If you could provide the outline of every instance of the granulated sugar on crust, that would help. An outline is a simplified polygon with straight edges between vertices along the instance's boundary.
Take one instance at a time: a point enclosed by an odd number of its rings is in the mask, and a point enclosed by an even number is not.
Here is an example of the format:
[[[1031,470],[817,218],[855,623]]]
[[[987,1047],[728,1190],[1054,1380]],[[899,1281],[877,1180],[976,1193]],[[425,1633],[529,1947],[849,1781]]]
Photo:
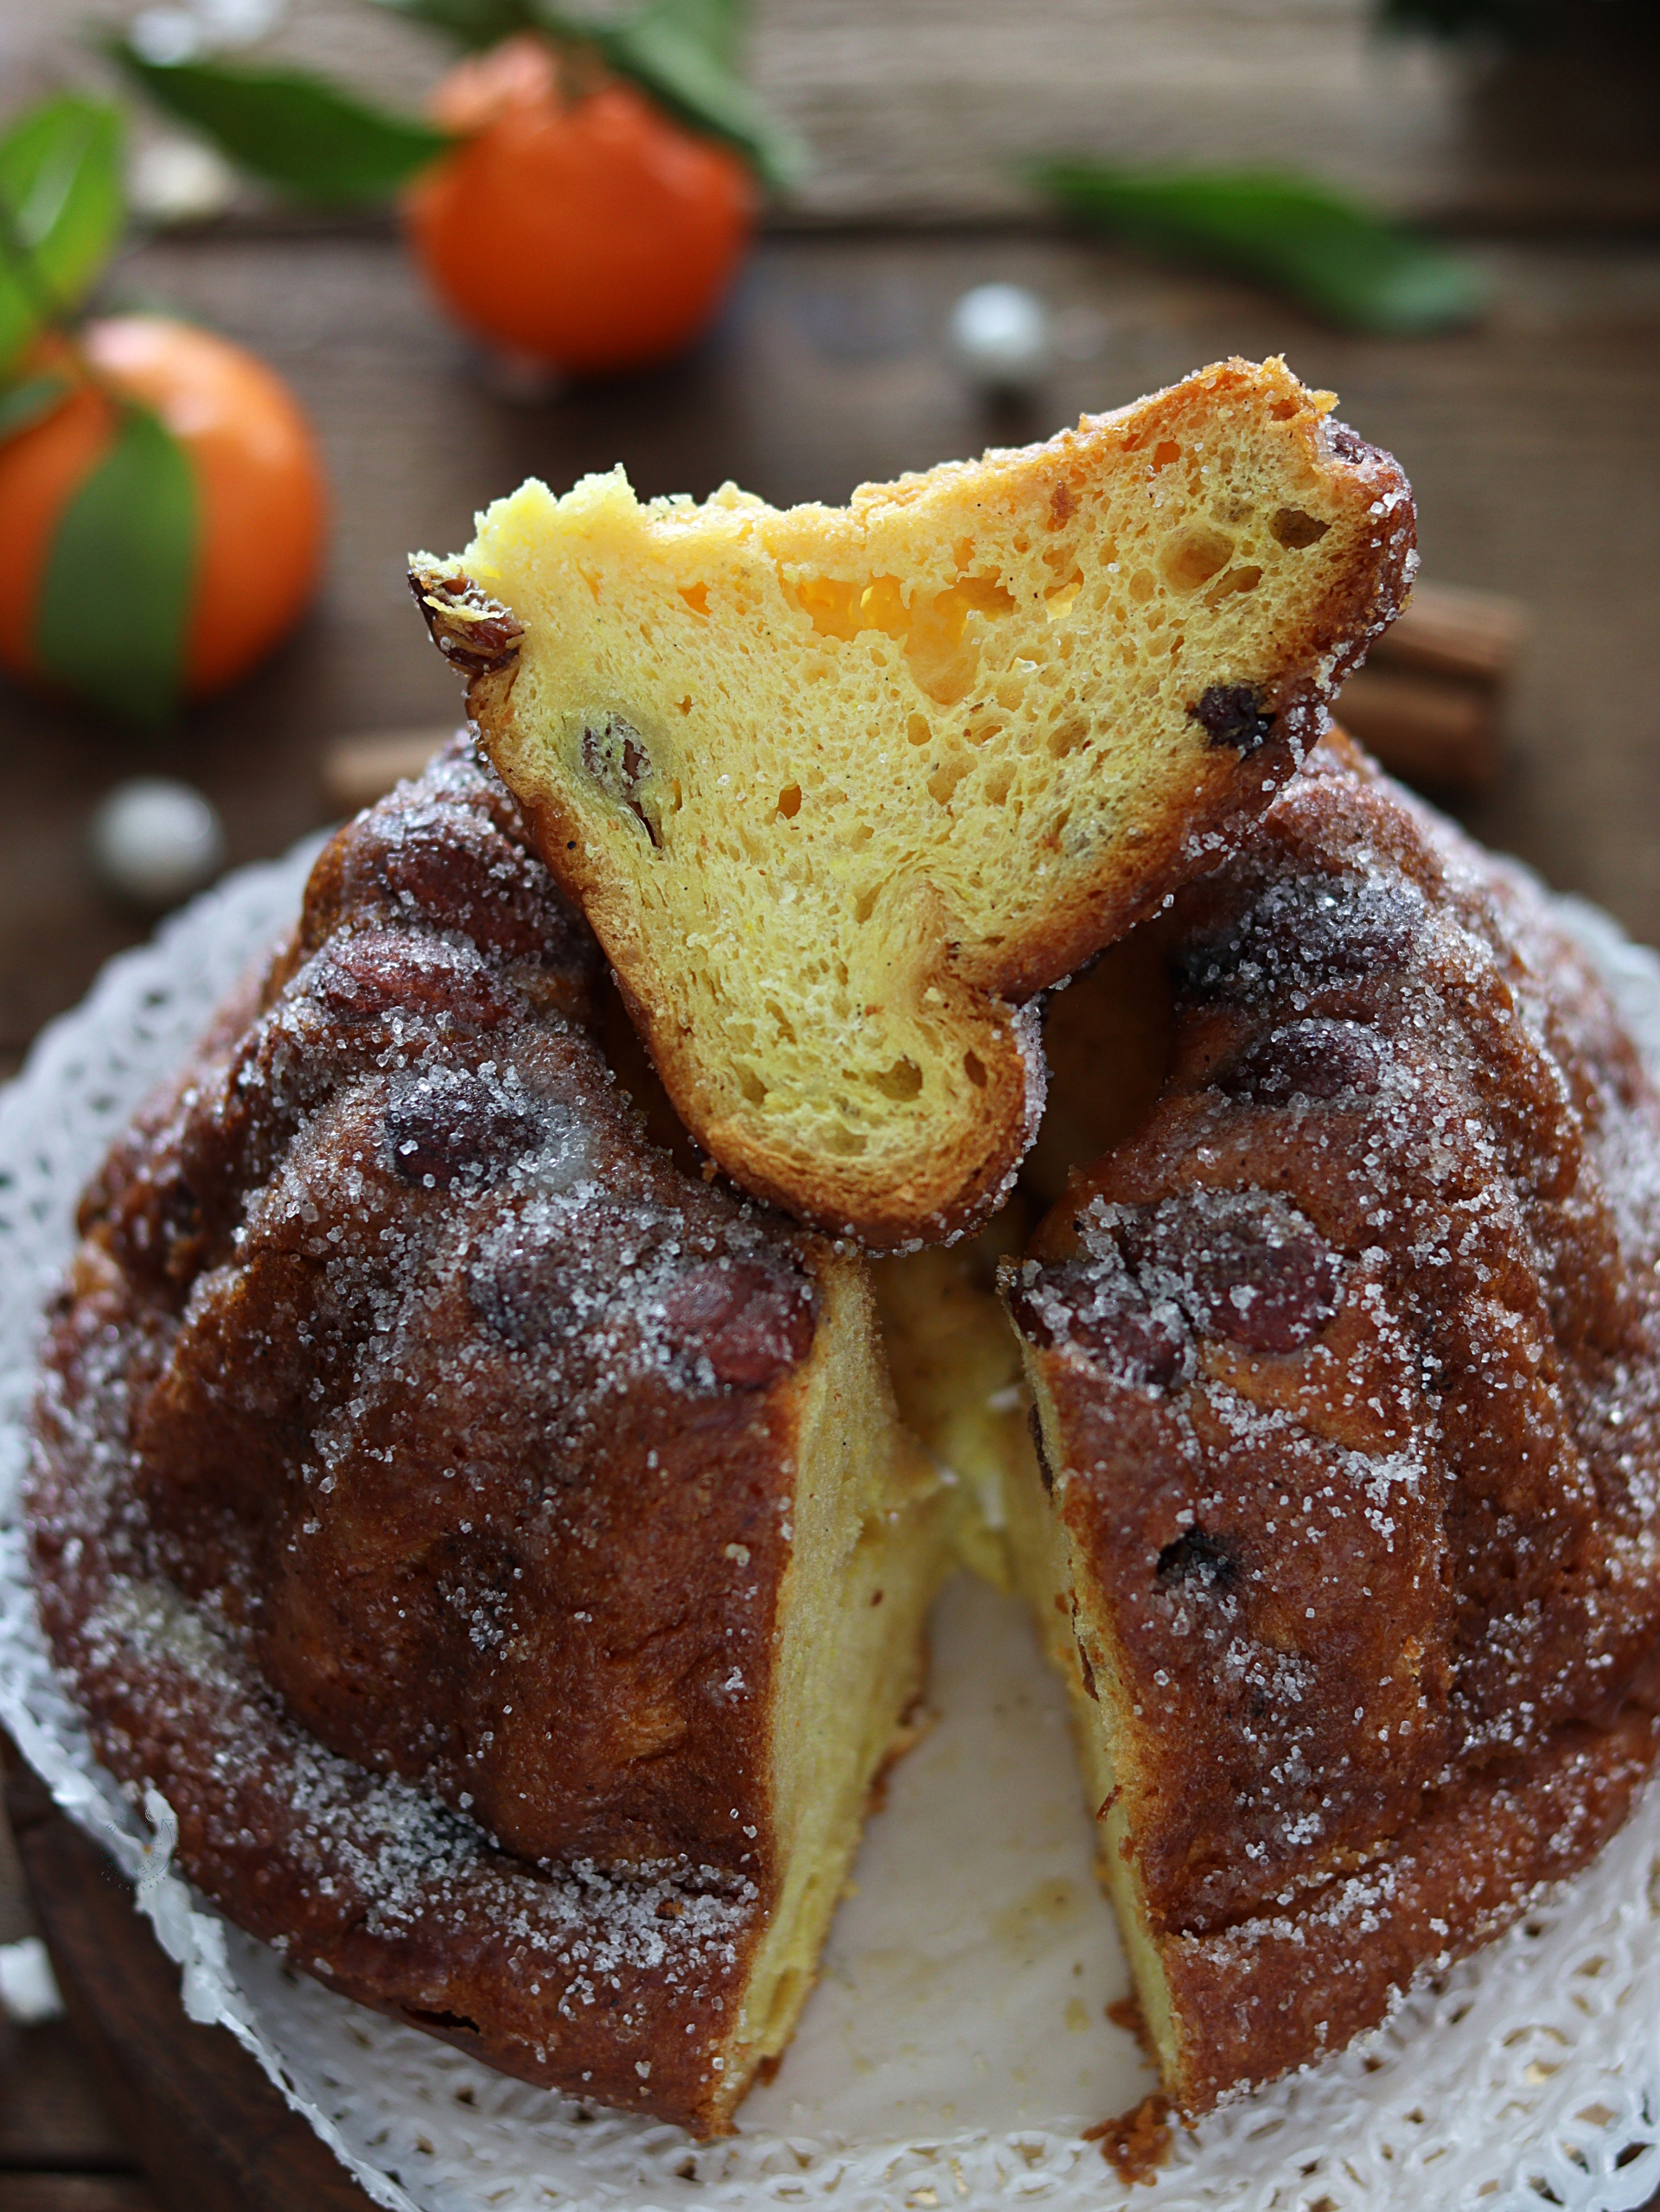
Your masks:
[[[768,1745],[777,1606],[791,1539],[798,1373],[817,1342],[831,1255],[820,1241],[682,1172],[651,1143],[593,1034],[603,976],[592,941],[532,856],[505,789],[459,743],[422,780],[342,832],[316,865],[295,935],[112,1155],[84,1200],[73,1276],[53,1315],[30,1512],[44,1622],[106,1763],[136,1792],[159,1788],[179,1817],[179,1858],[195,1881],[306,1970],[521,2074],[697,2125],[722,2120],[723,2056],[777,1885]]]
[[[1047,1477],[1066,1527],[1084,1700],[1111,1698],[1114,1766],[1107,1848],[1134,1865],[1135,1907],[1167,1969],[1186,2055],[1165,2061],[1191,2110],[1306,2059],[1378,2018],[1426,1960],[1480,1942],[1606,1839],[1655,1756],[1660,1688],[1660,1102],[1599,984],[1538,896],[1335,743],[1274,801],[1253,845],[1177,901],[1169,921],[1177,972],[1174,1055],[1159,1104],[1133,1136],[1077,1176],[1006,1284],[1041,1408]]]

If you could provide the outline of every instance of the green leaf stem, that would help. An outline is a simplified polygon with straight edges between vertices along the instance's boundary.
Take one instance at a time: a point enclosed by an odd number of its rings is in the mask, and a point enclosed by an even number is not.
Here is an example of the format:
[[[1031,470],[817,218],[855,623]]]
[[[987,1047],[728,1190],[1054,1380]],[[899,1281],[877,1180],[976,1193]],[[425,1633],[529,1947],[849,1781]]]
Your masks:
[[[69,377],[55,372],[47,372],[27,377],[9,385],[0,385],[0,443],[33,425],[54,410],[72,389]]]
[[[1140,172],[1079,160],[1038,163],[1030,172],[1035,182],[1068,212],[1152,252],[1217,264],[1280,289],[1323,316],[1345,328],[1388,335],[1415,335],[1467,322],[1481,310],[1484,291],[1478,274],[1464,260],[1382,220],[1357,205],[1299,176],[1270,173]]]
[[[465,51],[476,52],[487,49],[516,34],[546,28],[533,0],[374,0],[380,8],[444,34]]]
[[[234,68],[209,61],[163,64],[148,61],[124,41],[112,48],[124,67],[158,105],[212,140],[233,162],[302,199],[322,205],[347,205],[385,199],[449,147],[451,139],[422,121],[376,110],[315,77],[292,71]]]
[[[43,666],[68,690],[128,720],[155,726],[176,709],[182,686],[184,642],[198,550],[198,496],[194,474],[184,449],[152,411],[135,405],[124,409],[112,443],[70,500],[60,521],[45,568],[35,644]]]
[[[118,239],[125,214],[120,173],[123,124],[117,108],[73,94],[46,100],[24,113],[0,139],[0,373],[3,373],[48,322],[78,308],[99,277]]]
[[[748,15],[747,0],[656,0],[630,16],[596,15],[550,0],[377,0],[378,5],[439,30],[467,50],[482,50],[520,31],[537,32],[557,41],[591,47],[616,73],[640,86],[689,127],[733,145],[768,185],[782,189],[799,181],[810,166],[810,153],[801,136],[772,116],[740,73],[740,52]]]
[[[741,22],[736,11],[716,0],[659,0],[624,23],[594,33],[594,41],[615,70],[637,82],[687,124],[731,143],[747,159],[763,181],[774,188],[784,189],[799,182],[810,166],[810,153],[799,134],[774,118],[731,62]]]

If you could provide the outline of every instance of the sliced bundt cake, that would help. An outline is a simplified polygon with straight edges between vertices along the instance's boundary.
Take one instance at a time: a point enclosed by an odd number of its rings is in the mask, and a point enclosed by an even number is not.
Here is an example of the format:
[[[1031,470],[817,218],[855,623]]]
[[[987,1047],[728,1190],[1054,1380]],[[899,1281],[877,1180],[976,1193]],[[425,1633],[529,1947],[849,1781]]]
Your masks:
[[[1030,1002],[1235,845],[1323,730],[1332,691],[1399,607],[1414,561],[1412,499],[1396,464],[1328,419],[1331,395],[1310,392],[1279,363],[1231,362],[1038,445],[859,489],[848,507],[776,510],[729,486],[700,507],[682,498],[639,505],[621,471],[585,480],[560,500],[534,481],[491,509],[458,561],[417,560],[412,581],[439,646],[469,679],[469,704],[556,877],[589,915],[678,1112],[704,1149],[746,1189],[877,1248],[947,1238],[989,1214],[1037,1128],[1044,1083]]]
[[[1474,1947],[1520,1913],[1535,1887],[1583,1865],[1622,1818],[1656,1757],[1660,1619],[1660,1103],[1602,989],[1525,879],[1481,853],[1334,740],[1277,800],[1248,849],[1176,902],[1167,940],[1175,977],[1173,1040],[1162,1095],[1139,1128],[1074,1177],[1003,1285],[1025,1347],[1038,1452],[1010,1455],[1009,1539],[1045,1640],[1072,1686],[1101,1853],[1169,2088],[1189,2113],[1336,2048],[1379,2018],[1420,1969]]]
[[[29,1508],[45,1625],[105,1762],[135,1791],[159,1788],[179,1819],[179,1863],[198,1885],[308,1973],[531,2080],[718,2132],[757,2069],[788,2042],[855,1842],[866,1792],[921,1682],[923,1618],[938,1569],[936,1478],[895,1421],[863,1262],[684,1173],[648,1141],[594,1041],[601,964],[527,845],[509,794],[463,744],[341,834],[316,864],[295,938],[112,1158],[83,1203],[74,1272],[52,1320]]]

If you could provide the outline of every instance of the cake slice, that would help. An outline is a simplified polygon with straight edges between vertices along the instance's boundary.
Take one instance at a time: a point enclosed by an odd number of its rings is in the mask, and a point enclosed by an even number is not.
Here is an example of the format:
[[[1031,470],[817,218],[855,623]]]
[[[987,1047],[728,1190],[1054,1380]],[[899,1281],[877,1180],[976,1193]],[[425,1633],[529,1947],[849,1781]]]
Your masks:
[[[1280,363],[1231,362],[1038,445],[859,489],[848,507],[776,510],[728,485],[706,502],[636,500],[621,470],[585,479],[560,500],[535,481],[490,509],[459,560],[418,557],[412,579],[438,646],[469,678],[469,706],[560,885],[580,902],[616,972],[670,1097],[699,1144],[743,1187],[820,1226],[885,1249],[956,1235],[989,1214],[1036,1130],[1044,1083],[1031,1002],[1235,846],[1321,734],[1331,692],[1400,605],[1414,562],[1411,495],[1397,465],[1329,419],[1331,395],[1307,391]]]
[[[1477,1946],[1519,1916],[1537,1887],[1583,1866],[1620,1822],[1656,1761],[1660,1617],[1660,1103],[1600,986],[1529,885],[1411,801],[1336,739],[1278,799],[1248,850],[1178,900],[1166,924],[1175,1003],[1163,1095],[1140,1126],[1077,1174],[1003,1285],[1023,1343],[1039,1451],[1006,1454],[1007,1538],[1041,1632],[1071,1689],[1101,1857],[1169,2092],[1188,2114],[1332,2050],[1380,2019],[1420,1972]]]

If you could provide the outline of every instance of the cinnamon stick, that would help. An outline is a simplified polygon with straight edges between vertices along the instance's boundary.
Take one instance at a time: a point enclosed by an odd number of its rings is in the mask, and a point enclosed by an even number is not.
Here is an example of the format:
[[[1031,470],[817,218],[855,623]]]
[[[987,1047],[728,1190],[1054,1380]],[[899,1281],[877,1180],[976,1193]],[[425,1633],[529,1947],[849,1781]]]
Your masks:
[[[1368,666],[1393,665],[1498,685],[1511,673],[1528,627],[1527,611],[1520,602],[1504,596],[1421,582],[1414,586],[1404,609],[1371,650]]]
[[[1493,685],[1415,673],[1396,666],[1367,666],[1345,684],[1333,709],[1338,720],[1389,773],[1414,786],[1439,794],[1470,795],[1489,788],[1498,773],[1502,755],[1499,694]]]
[[[1527,610],[1514,599],[1420,582],[1400,616],[1372,648],[1366,665],[1344,687],[1335,709],[1340,721],[1392,773],[1433,793],[1466,797],[1490,787],[1502,766],[1504,695],[1527,629]]]
[[[431,728],[365,733],[337,741],[324,755],[320,767],[323,788],[331,805],[343,813],[354,813],[386,795],[400,781],[418,776],[451,732],[447,729]]]

